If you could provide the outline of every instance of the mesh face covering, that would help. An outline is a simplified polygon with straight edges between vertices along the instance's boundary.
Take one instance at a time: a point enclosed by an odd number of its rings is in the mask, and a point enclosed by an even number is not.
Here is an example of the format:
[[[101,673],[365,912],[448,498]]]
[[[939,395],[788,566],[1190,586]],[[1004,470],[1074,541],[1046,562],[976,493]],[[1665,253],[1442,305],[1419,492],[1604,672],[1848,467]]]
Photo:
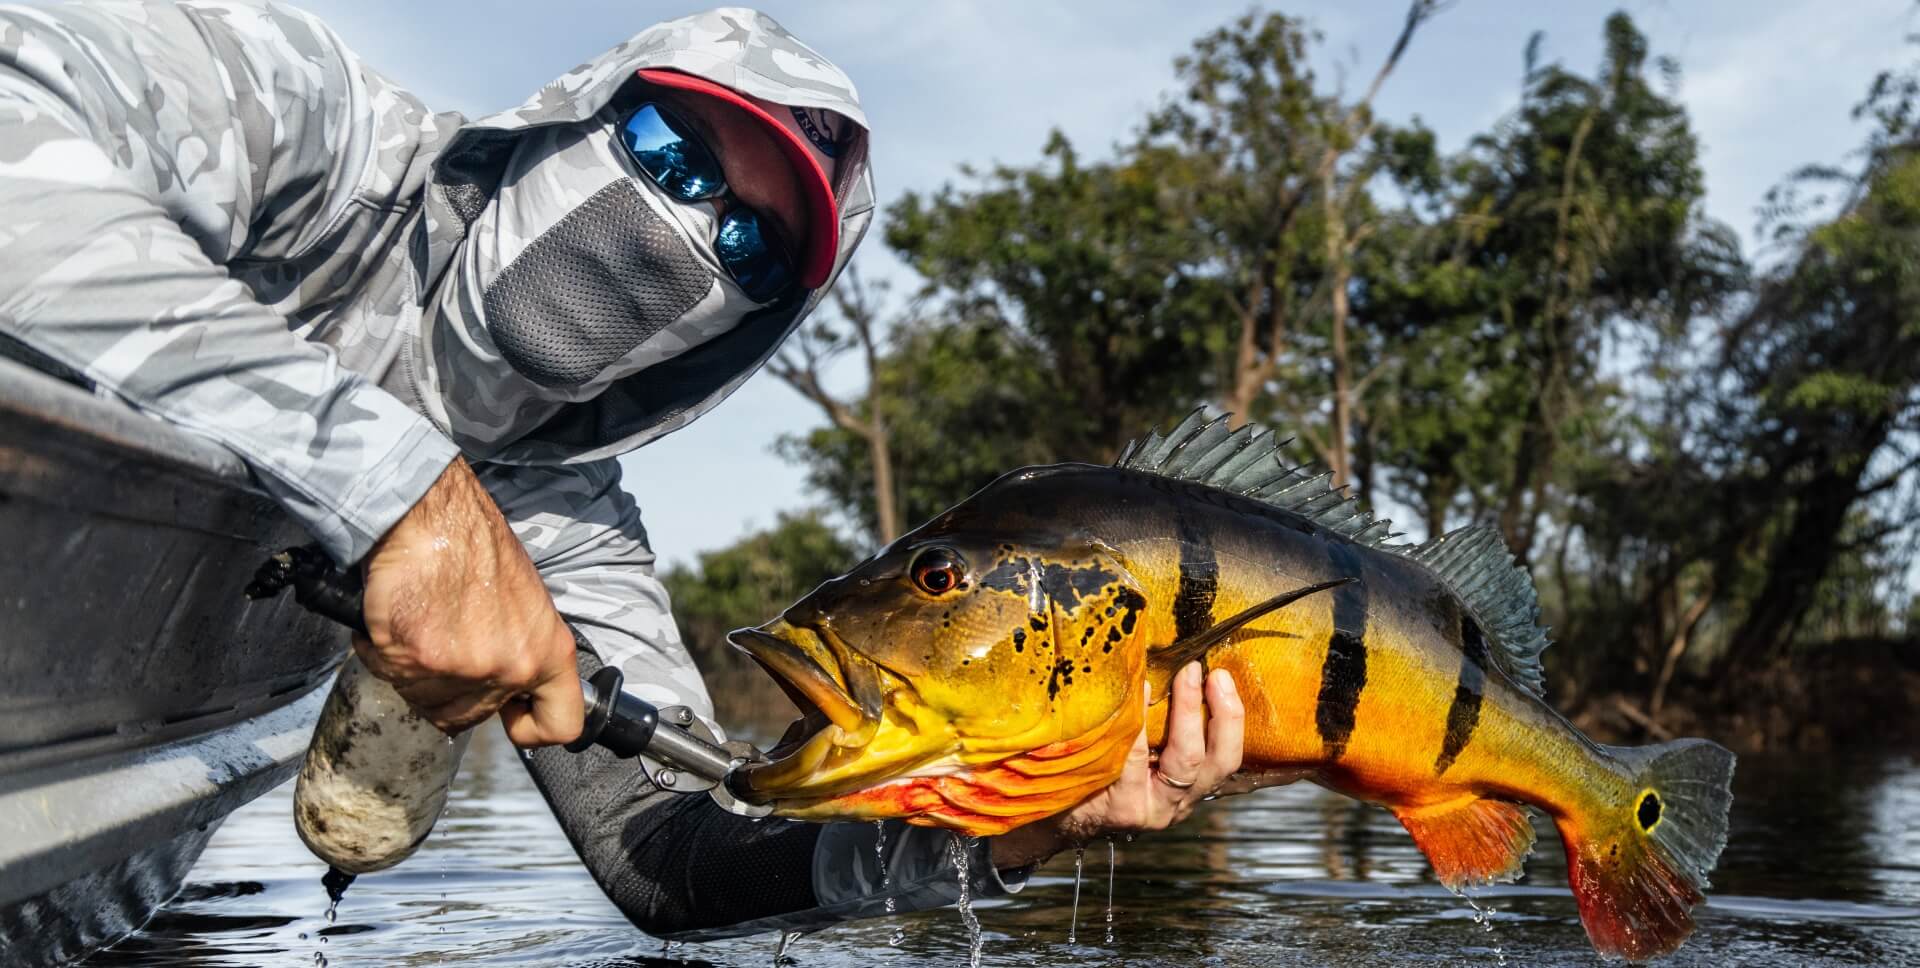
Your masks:
[[[716,216],[711,205],[675,203],[632,167],[614,139],[612,107],[586,122],[535,129],[519,136],[495,190],[477,213],[447,280],[436,291],[425,342],[431,363],[420,373],[422,404],[470,458],[484,459],[552,418],[568,404],[590,400],[612,383],[722,335],[763,304],[749,299],[723,270],[711,247]]]
[[[621,179],[601,189],[528,246],[485,290],[483,306],[492,335],[508,364],[531,380],[545,387],[577,387],[587,383],[694,307],[715,284],[711,272],[696,259],[676,229],[652,210],[632,179]]]

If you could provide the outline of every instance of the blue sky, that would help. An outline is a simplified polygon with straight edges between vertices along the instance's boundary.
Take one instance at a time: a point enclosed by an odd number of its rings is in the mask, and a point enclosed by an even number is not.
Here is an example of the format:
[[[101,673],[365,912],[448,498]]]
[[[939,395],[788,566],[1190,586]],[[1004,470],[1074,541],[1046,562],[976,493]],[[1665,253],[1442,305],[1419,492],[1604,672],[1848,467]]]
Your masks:
[[[1584,70],[1598,63],[1601,21],[1624,7],[1650,36],[1656,53],[1677,57],[1683,69],[1680,92],[1703,144],[1709,212],[1737,228],[1752,247],[1756,207],[1767,188],[1802,163],[1843,161],[1863,131],[1846,116],[1876,71],[1904,63],[1915,20],[1910,0],[1864,0],[1781,3],[1708,0],[1606,4],[1460,0],[1419,35],[1378,101],[1386,118],[1422,117],[1451,152],[1510,110],[1517,101],[1523,47],[1533,30],[1546,30],[1545,56]],[[1161,2],[798,3],[781,0],[761,7],[846,70],[856,80],[873,124],[873,159],[883,207],[907,191],[929,191],[958,177],[958,165],[1034,161],[1049,129],[1059,127],[1088,154],[1115,143],[1173,84],[1171,62],[1192,39],[1250,9],[1245,0]],[[653,22],[699,9],[692,5],[650,3],[307,0],[371,64],[419,93],[434,109],[484,113],[517,103],[546,81]],[[686,561],[810,502],[799,471],[770,453],[774,439],[821,423],[811,405],[763,373],[695,425],[625,458],[628,486],[640,499],[653,545],[665,561]],[[1324,33],[1322,75],[1362,85],[1384,55],[1406,6],[1399,0],[1348,0],[1271,6],[1307,19]],[[866,274],[912,284],[877,240],[877,230],[856,260]]]

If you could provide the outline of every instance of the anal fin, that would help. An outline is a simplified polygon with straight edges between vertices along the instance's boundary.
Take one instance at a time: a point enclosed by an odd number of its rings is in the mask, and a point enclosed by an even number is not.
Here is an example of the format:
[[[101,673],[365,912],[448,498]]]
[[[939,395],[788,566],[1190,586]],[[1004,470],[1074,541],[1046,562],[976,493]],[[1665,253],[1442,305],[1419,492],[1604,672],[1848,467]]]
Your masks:
[[[1432,865],[1440,882],[1450,890],[1491,883],[1510,881],[1518,877],[1536,838],[1525,808],[1505,801],[1475,797],[1433,806],[1394,811]]]

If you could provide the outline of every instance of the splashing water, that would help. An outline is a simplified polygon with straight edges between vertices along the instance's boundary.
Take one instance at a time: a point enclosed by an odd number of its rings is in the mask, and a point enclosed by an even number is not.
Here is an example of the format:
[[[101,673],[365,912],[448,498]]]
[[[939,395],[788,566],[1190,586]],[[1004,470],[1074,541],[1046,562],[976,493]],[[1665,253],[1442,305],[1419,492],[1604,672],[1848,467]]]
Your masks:
[[[970,856],[972,847],[979,839],[955,833],[950,835],[948,850],[949,859],[955,868],[959,879],[959,893],[956,904],[967,932],[969,943],[969,968],[980,968],[983,952],[982,932],[978,916],[973,909],[971,895]]]
[[[1075,848],[1074,857],[1074,889],[1069,931],[1067,943],[1071,945],[1077,942],[1077,918],[1082,882],[1085,847],[1082,845]]]
[[[876,840],[874,849],[880,875],[880,889],[884,896],[884,907],[886,914],[891,915],[896,912],[896,902],[890,892],[891,882],[891,875],[888,868],[885,850],[886,842],[886,826],[884,820],[875,820]]]
[[[797,931],[782,932],[776,950],[773,962],[775,966],[797,964],[797,960],[789,955],[789,950],[792,944],[802,936],[803,932]]]

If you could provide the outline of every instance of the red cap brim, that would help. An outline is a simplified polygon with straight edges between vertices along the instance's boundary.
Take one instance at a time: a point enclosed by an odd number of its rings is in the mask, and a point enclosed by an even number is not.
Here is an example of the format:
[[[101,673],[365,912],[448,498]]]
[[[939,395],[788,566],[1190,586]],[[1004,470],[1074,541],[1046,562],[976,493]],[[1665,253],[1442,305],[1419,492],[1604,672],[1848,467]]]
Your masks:
[[[670,88],[693,91],[719,98],[740,108],[763,122],[801,176],[801,182],[810,225],[810,238],[805,241],[798,268],[801,284],[810,290],[826,284],[837,257],[839,220],[832,188],[824,171],[809,149],[796,134],[743,95],[722,85],[693,75],[666,69],[640,69],[636,74],[647,82]]]

